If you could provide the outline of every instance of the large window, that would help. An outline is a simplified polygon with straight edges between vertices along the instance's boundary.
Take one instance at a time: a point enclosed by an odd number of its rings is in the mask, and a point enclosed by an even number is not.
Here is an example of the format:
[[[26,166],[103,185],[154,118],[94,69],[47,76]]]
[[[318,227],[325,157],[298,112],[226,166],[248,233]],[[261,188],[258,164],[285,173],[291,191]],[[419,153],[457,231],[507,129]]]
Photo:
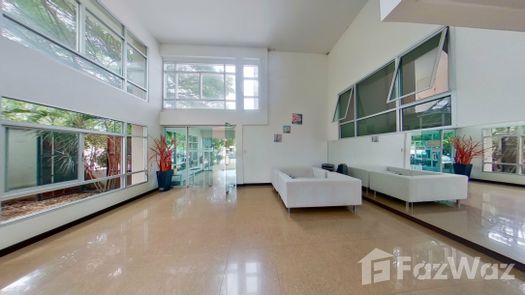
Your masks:
[[[122,89],[133,95],[143,99],[147,99],[147,48],[94,0],[47,0],[43,1],[33,0],[4,0],[2,7],[4,21],[0,33],[4,37],[20,43],[25,46],[39,50],[68,65],[91,75],[111,85]]]
[[[229,110],[243,109],[244,110],[258,110],[260,107],[260,95],[259,66],[251,63],[239,65],[239,63],[230,63],[199,63],[177,62],[164,61],[164,109],[206,109]],[[241,84],[236,82],[241,80]]]
[[[525,126],[514,126],[510,127],[505,127],[485,129],[482,131],[484,152],[483,157],[483,172],[493,172],[517,174],[525,174],[525,153],[524,149],[525,139]]]
[[[2,97],[0,102],[2,119],[0,132],[6,136],[2,148],[5,152],[5,180],[0,180],[0,222],[9,221],[90,197],[105,192],[147,182],[147,127],[94,116]]]
[[[342,138],[409,130],[435,128],[452,125],[452,99],[449,92],[448,73],[448,30],[446,27],[427,39],[417,46],[396,58],[357,83],[339,95],[333,120],[339,123],[339,137]]]

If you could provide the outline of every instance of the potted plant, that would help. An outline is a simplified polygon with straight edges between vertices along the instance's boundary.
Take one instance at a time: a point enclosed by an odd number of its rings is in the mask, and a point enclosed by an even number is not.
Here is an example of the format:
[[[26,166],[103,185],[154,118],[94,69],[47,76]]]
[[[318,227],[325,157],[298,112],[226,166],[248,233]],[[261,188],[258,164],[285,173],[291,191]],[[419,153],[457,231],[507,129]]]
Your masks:
[[[173,144],[167,142],[166,136],[161,136],[160,138],[154,139],[154,145],[150,148],[153,153],[154,154],[150,157],[155,159],[159,170],[156,172],[159,189],[159,191],[166,191],[170,189],[171,185],[172,177],[174,172],[172,168],[172,164]]]
[[[470,137],[466,138],[465,136],[461,137],[455,136],[451,141],[453,146],[455,150],[454,163],[453,165],[455,174],[465,175],[470,178],[471,173],[472,169],[472,159],[482,156],[483,150],[480,142],[475,141]]]

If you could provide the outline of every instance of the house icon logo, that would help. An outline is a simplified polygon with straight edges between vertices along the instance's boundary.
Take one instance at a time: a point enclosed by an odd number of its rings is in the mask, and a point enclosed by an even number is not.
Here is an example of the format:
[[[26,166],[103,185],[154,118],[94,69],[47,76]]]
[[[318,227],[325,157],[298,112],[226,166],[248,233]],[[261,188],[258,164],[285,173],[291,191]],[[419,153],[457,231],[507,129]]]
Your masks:
[[[367,285],[371,284],[390,280],[390,269],[391,259],[393,255],[382,250],[376,248],[369,253],[358,262],[361,264],[361,269],[362,285]]]

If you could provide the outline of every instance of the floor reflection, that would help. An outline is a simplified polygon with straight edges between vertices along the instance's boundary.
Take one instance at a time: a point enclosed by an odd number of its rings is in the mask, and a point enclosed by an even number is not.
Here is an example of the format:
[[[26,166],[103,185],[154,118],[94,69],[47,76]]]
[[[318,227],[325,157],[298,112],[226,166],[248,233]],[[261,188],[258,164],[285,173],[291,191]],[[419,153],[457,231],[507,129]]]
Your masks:
[[[459,206],[453,202],[430,202],[416,203],[412,209],[407,211],[404,202],[384,195],[378,194],[375,198],[370,191],[367,197],[404,213],[408,213],[421,220],[455,234],[487,248],[495,251],[520,262],[525,263],[525,188],[497,184],[493,184],[471,181],[469,185],[469,199],[461,200]]]

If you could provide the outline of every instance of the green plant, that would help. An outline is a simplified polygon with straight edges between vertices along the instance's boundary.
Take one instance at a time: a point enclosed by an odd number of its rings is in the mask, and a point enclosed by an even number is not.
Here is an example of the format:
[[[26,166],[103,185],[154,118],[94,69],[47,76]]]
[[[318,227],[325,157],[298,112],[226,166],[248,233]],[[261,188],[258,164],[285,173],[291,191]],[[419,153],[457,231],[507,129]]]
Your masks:
[[[173,138],[168,142],[166,136],[161,136],[160,138],[154,139],[153,145],[150,149],[153,153],[150,159],[154,159],[158,166],[160,172],[168,171],[172,169],[172,157],[174,148],[176,145]]]

